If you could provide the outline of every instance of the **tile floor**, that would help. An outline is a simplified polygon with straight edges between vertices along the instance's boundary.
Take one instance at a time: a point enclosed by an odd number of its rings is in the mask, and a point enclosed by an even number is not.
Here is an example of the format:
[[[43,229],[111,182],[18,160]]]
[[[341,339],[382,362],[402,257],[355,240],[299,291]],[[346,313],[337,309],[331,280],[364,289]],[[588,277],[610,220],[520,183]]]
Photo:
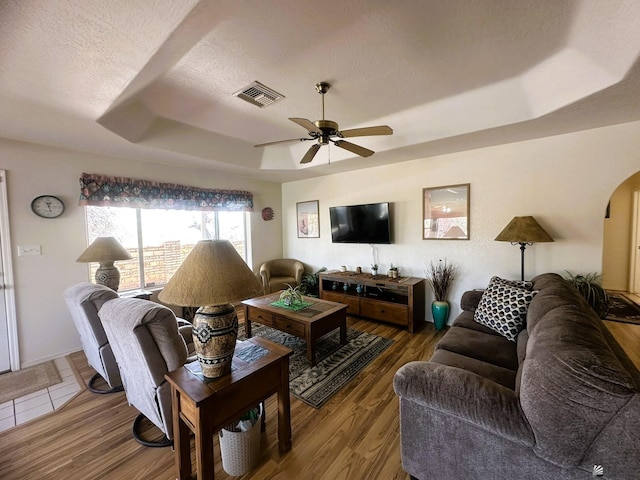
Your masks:
[[[61,376],[62,382],[47,388],[13,400],[0,404],[0,432],[4,431],[43,415],[52,412],[63,405],[85,387],[79,384],[70,365],[65,357],[53,360]]]

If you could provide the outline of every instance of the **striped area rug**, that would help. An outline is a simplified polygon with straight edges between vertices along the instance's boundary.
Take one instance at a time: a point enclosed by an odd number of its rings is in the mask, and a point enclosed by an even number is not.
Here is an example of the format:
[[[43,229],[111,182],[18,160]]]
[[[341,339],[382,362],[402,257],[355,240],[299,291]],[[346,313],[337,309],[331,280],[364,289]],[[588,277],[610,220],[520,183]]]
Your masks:
[[[347,329],[347,341],[346,345],[341,345],[339,339],[339,328],[317,340],[316,349],[318,360],[316,366],[311,367],[306,356],[306,342],[292,335],[252,322],[252,336],[261,336],[292,349],[294,353],[290,358],[290,393],[295,397],[315,408],[319,408],[392,344],[393,340],[352,329]],[[245,339],[244,326],[242,323],[239,330],[238,340]]]

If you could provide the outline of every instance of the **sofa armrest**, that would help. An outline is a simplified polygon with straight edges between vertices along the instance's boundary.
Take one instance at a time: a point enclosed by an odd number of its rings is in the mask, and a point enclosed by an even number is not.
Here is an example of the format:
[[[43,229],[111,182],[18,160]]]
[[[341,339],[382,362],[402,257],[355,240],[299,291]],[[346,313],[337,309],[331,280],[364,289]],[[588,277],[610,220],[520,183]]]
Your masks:
[[[457,418],[512,441],[528,446],[534,446],[533,434],[520,408],[519,400],[514,391],[478,375],[459,368],[423,361],[407,363],[396,372],[393,384],[396,394],[401,398]]]

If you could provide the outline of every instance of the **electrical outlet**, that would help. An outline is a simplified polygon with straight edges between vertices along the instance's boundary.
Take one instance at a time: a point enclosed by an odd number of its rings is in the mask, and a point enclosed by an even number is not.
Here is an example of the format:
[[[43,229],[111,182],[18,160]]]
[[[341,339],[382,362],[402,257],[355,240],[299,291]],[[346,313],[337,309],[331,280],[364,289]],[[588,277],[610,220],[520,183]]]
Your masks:
[[[26,245],[22,246],[18,246],[18,256],[38,256],[42,254],[41,251],[41,246],[39,245]]]

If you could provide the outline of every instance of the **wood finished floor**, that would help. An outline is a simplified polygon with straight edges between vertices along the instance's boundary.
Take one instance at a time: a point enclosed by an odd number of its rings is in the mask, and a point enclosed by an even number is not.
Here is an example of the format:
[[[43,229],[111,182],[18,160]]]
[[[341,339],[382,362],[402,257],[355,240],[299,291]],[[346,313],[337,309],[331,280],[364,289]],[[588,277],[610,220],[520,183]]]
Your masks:
[[[394,339],[394,344],[318,411],[291,397],[293,448],[288,454],[280,455],[277,448],[275,396],[267,401],[267,430],[262,436],[263,447],[259,467],[242,477],[229,477],[222,468],[218,444],[215,440],[216,479],[239,478],[245,480],[288,479],[333,480],[408,479],[401,467],[399,446],[398,401],[392,389],[392,378],[397,368],[410,361],[430,358],[435,341],[443,334],[435,331],[430,323],[415,335],[393,326],[350,318],[348,322],[350,327]],[[0,477],[4,480],[68,480],[126,479],[163,480],[175,479],[173,450],[141,447],[131,436],[131,425],[138,412],[127,404],[124,393],[98,396],[85,390],[60,410],[36,420],[0,434]],[[640,326],[611,322],[604,322],[640,368]],[[94,374],[82,353],[75,353],[71,358],[85,382]]]

